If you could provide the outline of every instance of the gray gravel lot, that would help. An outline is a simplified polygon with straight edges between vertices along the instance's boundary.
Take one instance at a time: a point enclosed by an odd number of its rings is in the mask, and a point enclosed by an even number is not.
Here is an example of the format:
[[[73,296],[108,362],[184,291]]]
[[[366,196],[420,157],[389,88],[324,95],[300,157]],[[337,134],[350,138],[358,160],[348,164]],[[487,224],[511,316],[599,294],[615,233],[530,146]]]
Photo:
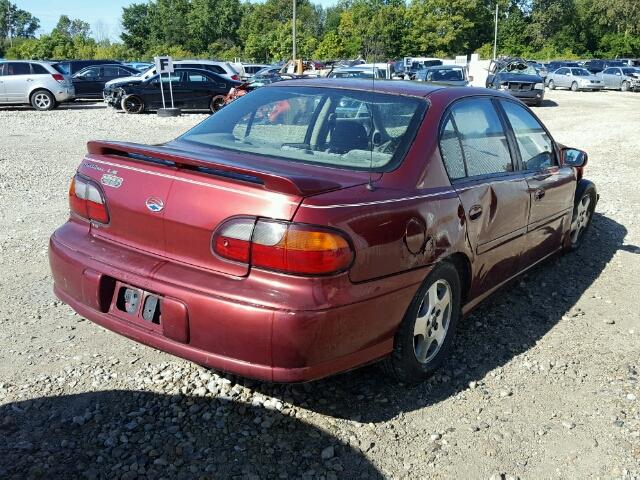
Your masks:
[[[559,142],[589,151],[588,177],[595,181],[602,197],[581,251],[546,262],[481,307],[459,327],[454,354],[446,368],[421,386],[409,387],[391,382],[373,366],[314,383],[290,386],[264,384],[221,374],[126,340],[81,318],[54,297],[46,252],[48,237],[67,218],[67,185],[90,139],[112,139],[150,143],[168,140],[207,117],[196,113],[173,119],[153,115],[129,116],[92,104],[76,104],[50,112],[37,112],[24,108],[0,108],[0,478],[322,478],[480,478],[489,479],[640,478],[640,194],[638,170],[640,152],[640,94],[612,92],[584,93],[553,91],[538,112]]]

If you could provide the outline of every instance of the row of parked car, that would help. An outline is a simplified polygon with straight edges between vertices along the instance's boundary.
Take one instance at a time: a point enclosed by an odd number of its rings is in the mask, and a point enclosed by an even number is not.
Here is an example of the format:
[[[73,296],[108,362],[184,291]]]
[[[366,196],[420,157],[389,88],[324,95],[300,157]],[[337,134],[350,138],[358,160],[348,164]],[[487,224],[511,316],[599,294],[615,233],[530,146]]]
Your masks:
[[[130,113],[139,113],[172,105],[167,94],[170,82],[174,106],[183,109],[202,109],[214,112],[234,99],[268,83],[300,76],[326,76],[330,78],[404,79],[450,86],[468,86],[472,80],[465,65],[445,65],[441,59],[419,57],[384,63],[365,63],[361,60],[335,62],[328,64],[308,61],[298,65],[294,63],[273,65],[245,64],[205,60],[182,60],[174,62],[176,70],[172,75],[158,75],[152,63],[124,63],[107,60],[77,60],[53,62],[29,61],[0,61],[0,104],[30,104],[38,110],[49,110],[61,103],[81,99],[104,99],[107,104]],[[547,64],[515,58],[501,58],[491,62],[485,87],[506,91],[528,104],[540,105],[544,99],[545,89],[568,88],[574,91],[587,90],[617,89],[623,91],[640,91],[640,68],[631,59],[610,61],[593,60],[582,64],[575,62],[551,62]]]
[[[170,76],[164,75],[161,81],[153,64],[143,63],[125,63],[108,60],[75,60],[54,62],[42,61],[13,61],[0,61],[0,104],[9,105],[31,104],[36,110],[51,110],[60,104],[78,99],[105,99],[107,103],[134,113],[158,108],[163,102],[159,82],[168,83],[171,79],[175,105],[182,108],[207,109],[214,111],[222,106],[230,89],[241,84],[243,79],[263,69],[265,65],[246,65],[241,63],[239,67],[232,63],[204,60],[188,60],[175,62],[176,72]],[[127,102],[122,102],[126,96],[130,97]]]

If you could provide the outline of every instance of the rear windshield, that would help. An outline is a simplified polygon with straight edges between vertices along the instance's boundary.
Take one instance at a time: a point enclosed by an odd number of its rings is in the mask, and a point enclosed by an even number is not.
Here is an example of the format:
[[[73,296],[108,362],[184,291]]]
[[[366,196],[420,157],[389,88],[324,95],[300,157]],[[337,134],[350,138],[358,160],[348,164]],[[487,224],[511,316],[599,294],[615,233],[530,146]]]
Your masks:
[[[57,63],[51,64],[51,65],[57,72],[67,76],[69,74],[68,67],[69,69],[69,64]]]
[[[369,170],[386,171],[393,169],[403,158],[426,109],[426,101],[417,98],[371,92],[329,88],[301,87],[265,87],[239,98],[185,134],[179,139],[219,148],[259,155],[265,155],[296,162],[309,163],[365,171]]]

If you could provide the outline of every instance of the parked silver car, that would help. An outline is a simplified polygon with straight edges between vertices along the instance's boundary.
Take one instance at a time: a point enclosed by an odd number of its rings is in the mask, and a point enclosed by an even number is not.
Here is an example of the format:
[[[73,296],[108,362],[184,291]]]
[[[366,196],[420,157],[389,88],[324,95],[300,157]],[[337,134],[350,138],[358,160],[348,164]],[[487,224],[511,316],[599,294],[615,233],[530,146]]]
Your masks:
[[[573,91],[586,90],[601,90],[605,87],[601,78],[591,73],[586,68],[570,67],[562,67],[547,75],[546,82],[550,90],[560,87],[568,88]]]
[[[75,93],[73,85],[69,77],[47,62],[27,61],[1,61],[0,66],[0,105],[14,104],[12,105],[31,104],[36,110],[50,110],[56,107],[59,103],[73,100]]]
[[[640,69],[631,67],[611,67],[604,70],[600,75],[606,89],[612,89],[624,91],[640,91]]]

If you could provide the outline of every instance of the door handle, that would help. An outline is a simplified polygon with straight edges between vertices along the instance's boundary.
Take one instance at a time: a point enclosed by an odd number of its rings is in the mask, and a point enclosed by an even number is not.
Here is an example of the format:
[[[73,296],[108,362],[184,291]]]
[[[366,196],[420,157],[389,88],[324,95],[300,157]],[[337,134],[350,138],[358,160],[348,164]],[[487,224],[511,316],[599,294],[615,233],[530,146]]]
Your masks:
[[[540,200],[544,197],[546,193],[544,189],[537,189],[534,194],[534,196],[535,200],[539,201]]]
[[[482,207],[479,205],[475,205],[470,208],[468,213],[470,221],[471,220],[476,220],[481,216],[482,212]]]
[[[29,82],[33,82],[33,79],[29,78],[25,81]]]

